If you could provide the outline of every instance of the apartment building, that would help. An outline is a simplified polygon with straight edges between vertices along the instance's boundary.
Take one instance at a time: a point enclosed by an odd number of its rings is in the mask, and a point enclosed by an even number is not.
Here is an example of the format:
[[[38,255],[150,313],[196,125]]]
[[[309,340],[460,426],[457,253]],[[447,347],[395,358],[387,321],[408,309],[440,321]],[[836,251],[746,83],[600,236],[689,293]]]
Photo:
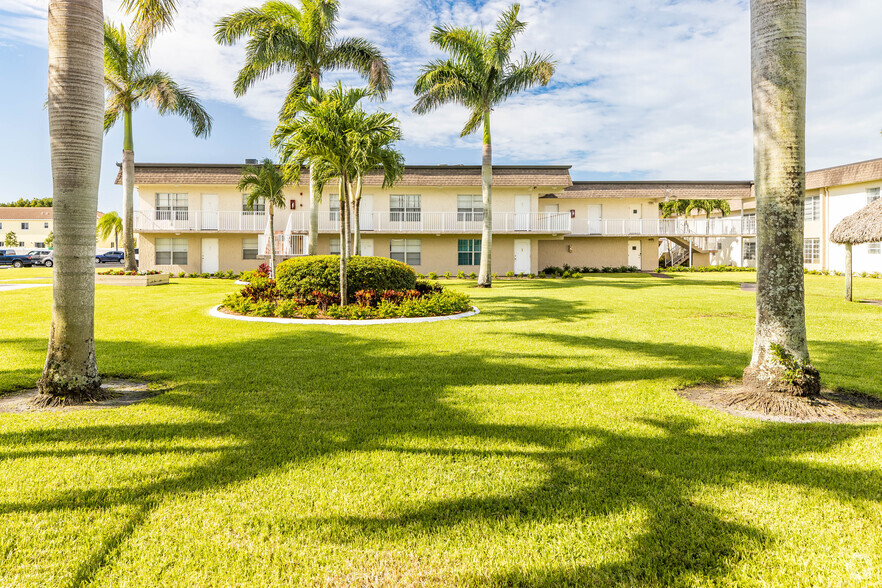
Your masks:
[[[19,248],[45,248],[46,239],[53,230],[53,209],[49,207],[0,207],[0,238],[5,246],[7,235],[14,236],[12,247]]]
[[[750,192],[750,182],[572,182],[568,166],[494,166],[493,233],[493,272],[536,273],[546,266],[635,266],[649,271],[657,268],[661,241],[672,240],[688,247],[690,239],[707,239],[726,236],[744,237],[746,228],[740,217],[702,221],[659,218],[659,203],[670,197],[709,198],[744,197]],[[252,208],[245,205],[245,196],[235,187],[241,175],[242,165],[135,164],[136,205],[135,228],[139,238],[141,267],[173,272],[241,271],[255,267],[268,253],[268,211],[262,202]],[[379,173],[367,176],[360,214],[363,254],[389,257],[406,262],[420,272],[478,272],[483,221],[480,166],[407,166],[403,178],[392,188],[382,189]],[[285,190],[287,208],[275,211],[272,242],[281,258],[305,253],[310,211],[307,176]],[[339,201],[334,186],[325,189],[319,209],[318,252],[339,252]],[[695,249],[695,261],[702,253]]]

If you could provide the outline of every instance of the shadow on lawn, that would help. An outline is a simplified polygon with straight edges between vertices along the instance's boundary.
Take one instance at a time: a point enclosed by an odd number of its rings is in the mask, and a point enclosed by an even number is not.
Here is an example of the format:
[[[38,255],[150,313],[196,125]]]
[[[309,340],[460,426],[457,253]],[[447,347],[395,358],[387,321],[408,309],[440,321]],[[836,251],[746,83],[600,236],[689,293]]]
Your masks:
[[[133,510],[117,532],[76,566],[71,587],[89,584],[166,499],[186,494],[218,490],[325,455],[349,451],[389,451],[447,457],[458,454],[491,458],[501,453],[535,461],[547,474],[542,482],[505,495],[440,500],[369,517],[334,517],[277,521],[276,529],[304,524],[333,542],[346,543],[352,536],[413,545],[419,538],[477,520],[499,527],[499,534],[512,534],[535,523],[611,517],[636,508],[646,514],[641,530],[623,549],[628,555],[616,563],[554,570],[525,568],[493,577],[477,575],[460,581],[479,584],[547,586],[634,583],[676,584],[719,579],[743,559],[753,557],[772,540],[763,530],[692,497],[705,485],[729,487],[740,483],[772,482],[826,490],[845,499],[881,500],[882,476],[877,472],[801,463],[787,459],[805,451],[822,452],[863,434],[865,428],[762,424],[725,434],[709,434],[688,418],[672,417],[641,421],[662,434],[652,437],[596,427],[558,427],[482,423],[446,402],[451,388],[487,385],[511,387],[539,384],[597,384],[702,374],[711,354],[720,370],[743,365],[743,356],[686,345],[650,345],[605,338],[579,338],[575,345],[637,349],[651,358],[676,359],[679,366],[615,368],[593,365],[576,372],[538,361],[524,366],[522,354],[426,351],[404,337],[364,339],[348,333],[313,329],[250,340],[248,346],[232,343],[166,347],[151,343],[98,343],[100,357],[131,358],[133,372],[152,372],[157,378],[179,382],[171,391],[145,404],[186,409],[205,416],[181,423],[76,425],[77,416],[31,431],[0,434],[0,459],[73,455],[206,453],[199,466],[159,470],[148,476],[122,479],[117,485],[58,492],[51,500],[0,503],[0,514],[122,507]],[[401,447],[392,440],[404,437],[435,439],[440,449]],[[525,445],[530,451],[479,449],[486,439],[506,446]],[[450,438],[475,440],[476,448],[444,447]],[[55,443],[70,445],[72,449],[45,449]]]

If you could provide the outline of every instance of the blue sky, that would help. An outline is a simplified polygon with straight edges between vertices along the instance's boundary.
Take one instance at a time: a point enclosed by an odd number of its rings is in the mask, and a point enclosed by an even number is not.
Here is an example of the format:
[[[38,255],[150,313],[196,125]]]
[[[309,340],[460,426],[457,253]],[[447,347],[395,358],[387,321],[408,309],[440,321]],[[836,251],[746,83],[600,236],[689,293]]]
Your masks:
[[[518,48],[553,53],[560,63],[549,89],[524,93],[497,110],[493,120],[495,163],[571,163],[575,179],[748,179],[753,175],[749,75],[749,17],[747,0],[523,0],[522,18],[531,23]],[[181,0],[175,30],[162,36],[153,49],[153,66],[170,72],[181,83],[194,88],[216,121],[209,140],[195,139],[183,121],[140,109],[135,118],[135,160],[145,162],[235,162],[272,155],[267,143],[288,80],[284,74],[268,80],[238,100],[230,87],[242,60],[243,47],[221,48],[211,38],[213,22],[229,12],[259,3],[252,0]],[[880,74],[882,3],[877,0],[809,0],[808,166],[816,168],[882,156],[882,78]],[[397,84],[384,108],[400,115],[405,138],[401,146],[410,164],[481,163],[478,138],[458,138],[466,114],[451,106],[423,118],[411,115],[412,84],[422,63],[438,55],[427,41],[432,24],[443,22],[489,27],[508,1],[454,2],[447,0],[342,0],[340,34],[365,36],[379,45],[392,64]],[[0,79],[16,81],[0,93],[0,127],[4,138],[0,168],[5,181],[0,200],[51,195],[47,120],[42,106],[46,96],[46,0],[0,0]],[[113,182],[121,152],[121,133],[115,129],[106,136],[99,207],[103,210],[119,209],[121,190]],[[351,75],[331,73],[324,82],[358,83]],[[107,15],[119,21],[118,0],[104,0]]]

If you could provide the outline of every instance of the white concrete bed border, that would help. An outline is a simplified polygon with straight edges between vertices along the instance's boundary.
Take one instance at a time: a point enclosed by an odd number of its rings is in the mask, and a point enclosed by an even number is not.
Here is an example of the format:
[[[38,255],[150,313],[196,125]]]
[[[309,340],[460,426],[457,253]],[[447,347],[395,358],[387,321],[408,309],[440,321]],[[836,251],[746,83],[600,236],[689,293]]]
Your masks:
[[[219,310],[221,305],[217,305],[209,310],[210,315],[217,318],[237,320],[251,322],[261,322],[281,324],[312,325],[379,325],[409,323],[421,323],[436,322],[471,317],[480,313],[479,309],[473,306],[471,311],[454,315],[425,317],[382,319],[349,320],[335,319],[307,319],[264,317],[255,317],[236,315],[225,313]]]

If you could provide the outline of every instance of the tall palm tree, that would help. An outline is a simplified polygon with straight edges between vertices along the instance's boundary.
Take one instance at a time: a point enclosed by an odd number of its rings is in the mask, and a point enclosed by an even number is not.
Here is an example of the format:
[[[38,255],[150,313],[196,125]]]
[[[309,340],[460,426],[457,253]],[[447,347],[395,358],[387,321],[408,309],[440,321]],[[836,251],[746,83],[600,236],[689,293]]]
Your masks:
[[[478,286],[491,287],[492,213],[492,148],[490,124],[490,112],[497,106],[519,92],[537,85],[546,86],[555,71],[555,63],[549,55],[525,53],[519,61],[512,61],[511,56],[517,36],[525,30],[527,24],[516,19],[521,5],[516,3],[502,14],[492,34],[464,27],[436,26],[430,36],[430,41],[452,56],[447,60],[433,60],[424,67],[414,86],[414,92],[419,97],[412,111],[419,114],[427,113],[445,104],[459,104],[468,109],[470,116],[460,135],[464,137],[483,127],[482,179],[483,219],[481,262]]]
[[[265,202],[269,212],[269,223],[272,235],[269,245],[270,249],[270,262],[271,274],[274,278],[276,263],[274,233],[272,229],[274,225],[274,208],[285,208],[285,198],[283,190],[288,181],[287,176],[268,158],[262,159],[261,166],[246,166],[243,170],[243,174],[237,186],[238,191],[247,191],[246,203],[248,207],[253,208],[261,199]]]
[[[368,88],[344,89],[340,83],[328,92],[311,86],[302,94],[295,108],[299,115],[291,118],[283,118],[273,135],[272,144],[278,149],[291,177],[299,177],[301,166],[310,165],[314,171],[313,179],[319,189],[334,178],[338,181],[340,192],[340,280],[341,306],[347,303],[346,265],[348,254],[349,215],[352,183],[365,145],[374,134],[396,135],[398,123],[395,117],[383,112],[367,113],[358,105],[362,99],[375,96],[376,92]]]
[[[300,0],[299,7],[286,2],[274,0],[264,3],[260,8],[246,8],[221,19],[216,25],[215,40],[222,45],[232,45],[244,37],[249,37],[246,49],[246,60],[234,84],[234,91],[237,96],[243,95],[258,81],[278,72],[289,72],[293,75],[284,108],[290,110],[292,104],[299,103],[303,90],[309,86],[319,87],[322,74],[328,71],[346,69],[358,72],[381,97],[391,89],[393,79],[387,62],[377,47],[361,37],[336,38],[336,26],[340,4],[340,0]],[[321,200],[321,192],[310,180],[310,199],[309,254],[313,256],[316,252],[318,229],[318,206]]]
[[[149,43],[158,33],[172,28],[174,16],[177,10],[177,0],[122,0],[121,6],[125,12],[133,16],[133,23],[137,34],[136,41],[139,46]]]
[[[38,381],[39,404],[56,405],[100,398],[102,394],[94,343],[94,242],[97,218],[97,200],[102,144],[102,122],[104,95],[102,72],[103,17],[101,0],[50,0],[48,21],[49,55],[48,111],[53,188],[55,263],[52,314],[47,356],[41,377]],[[174,10],[174,0],[126,0],[127,8],[152,8],[140,21],[170,23]]]
[[[754,168],[757,204],[757,318],[752,363],[744,370],[744,384],[748,389],[799,396],[817,395],[820,390],[820,374],[810,363],[805,324],[803,260],[805,173],[806,26],[806,0],[751,0],[751,29],[754,147]]]
[[[190,89],[179,86],[166,72],[149,70],[149,46],[139,44],[129,39],[124,26],[115,27],[111,22],[104,22],[104,73],[107,98],[104,122],[105,132],[109,131],[119,119],[123,118],[124,128],[122,163],[122,182],[124,193],[124,227],[123,234],[126,271],[133,271],[137,269],[134,252],[133,203],[134,184],[133,113],[142,103],[151,104],[161,115],[172,114],[185,118],[190,124],[194,135],[201,137],[209,137],[212,120]]]
[[[114,247],[118,247],[118,235],[123,232],[123,221],[116,211],[112,211],[102,215],[97,224],[97,234],[101,240],[107,240],[111,233],[114,237]]]

